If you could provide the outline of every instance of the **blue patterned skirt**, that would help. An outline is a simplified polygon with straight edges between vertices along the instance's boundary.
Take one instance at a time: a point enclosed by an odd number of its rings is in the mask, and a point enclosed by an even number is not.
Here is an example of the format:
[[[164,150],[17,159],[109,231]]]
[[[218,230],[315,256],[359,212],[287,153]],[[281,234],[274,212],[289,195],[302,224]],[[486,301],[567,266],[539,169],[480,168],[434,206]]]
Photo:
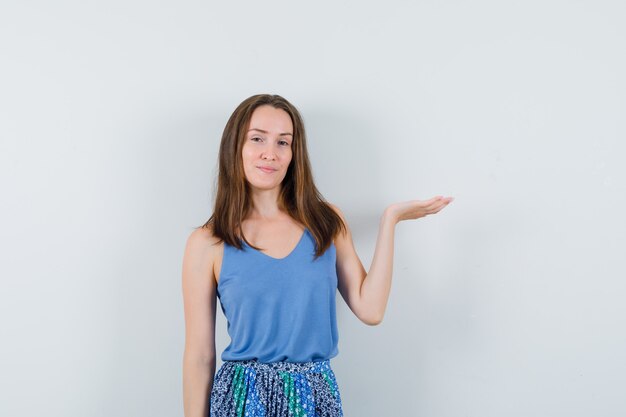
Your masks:
[[[343,416],[340,394],[334,373],[330,366],[330,359],[314,362],[279,362],[263,363],[256,360],[232,361],[224,361],[215,376],[210,398],[210,417],[336,417]]]

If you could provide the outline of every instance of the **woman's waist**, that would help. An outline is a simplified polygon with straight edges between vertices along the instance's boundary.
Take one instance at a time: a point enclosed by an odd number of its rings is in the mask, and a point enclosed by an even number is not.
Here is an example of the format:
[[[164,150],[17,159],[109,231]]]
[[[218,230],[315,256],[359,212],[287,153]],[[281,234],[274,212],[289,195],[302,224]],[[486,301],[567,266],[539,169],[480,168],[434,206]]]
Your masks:
[[[246,360],[224,360],[222,366],[223,367],[235,367],[237,366],[254,369],[255,371],[268,372],[286,372],[309,373],[317,373],[332,372],[330,364],[330,359],[326,359],[319,361],[293,362],[287,361],[262,362],[257,359],[248,359]]]

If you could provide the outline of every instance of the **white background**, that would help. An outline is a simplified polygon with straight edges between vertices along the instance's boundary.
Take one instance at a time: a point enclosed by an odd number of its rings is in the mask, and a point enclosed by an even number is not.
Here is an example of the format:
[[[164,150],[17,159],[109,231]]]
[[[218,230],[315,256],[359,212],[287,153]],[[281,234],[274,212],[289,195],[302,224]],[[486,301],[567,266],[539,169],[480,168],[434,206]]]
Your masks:
[[[396,201],[452,195],[456,199],[438,215],[397,224],[392,293],[383,324],[371,328],[358,321],[338,294],[339,354],[332,362],[341,391],[345,416],[495,417],[624,416],[626,412],[625,210],[626,6],[621,1],[452,1],[338,2],[60,1],[5,1],[0,8],[0,172],[1,176],[0,291],[0,416],[182,416],[182,355],[185,341],[180,266],[187,235],[210,216],[219,138],[229,115],[244,98],[257,93],[277,93],[294,103],[304,115],[316,183],[325,197],[345,211],[363,265],[369,270],[382,209]],[[224,318],[218,307],[218,352],[228,344]]]

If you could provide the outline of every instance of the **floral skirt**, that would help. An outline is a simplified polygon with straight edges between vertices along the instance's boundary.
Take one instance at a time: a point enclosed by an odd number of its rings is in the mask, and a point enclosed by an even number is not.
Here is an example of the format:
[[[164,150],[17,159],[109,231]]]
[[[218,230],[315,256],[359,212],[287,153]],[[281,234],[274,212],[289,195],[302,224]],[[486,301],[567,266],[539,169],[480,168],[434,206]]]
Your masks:
[[[343,416],[340,394],[334,373],[330,366],[330,359],[314,362],[279,362],[263,363],[256,360],[232,361],[224,361],[215,376],[209,403],[210,417],[336,417]]]

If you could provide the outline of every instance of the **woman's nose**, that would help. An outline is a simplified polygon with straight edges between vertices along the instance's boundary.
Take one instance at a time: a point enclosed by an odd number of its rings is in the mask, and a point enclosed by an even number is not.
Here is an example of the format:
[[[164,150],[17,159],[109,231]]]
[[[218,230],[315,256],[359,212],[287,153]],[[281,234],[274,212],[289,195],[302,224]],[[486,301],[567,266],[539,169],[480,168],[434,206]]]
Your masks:
[[[273,145],[269,144],[264,150],[262,156],[263,159],[275,159],[277,154],[277,152]]]
[[[262,154],[262,159],[272,159],[272,160],[276,158],[276,153],[271,147],[268,149],[264,150],[264,151]]]

